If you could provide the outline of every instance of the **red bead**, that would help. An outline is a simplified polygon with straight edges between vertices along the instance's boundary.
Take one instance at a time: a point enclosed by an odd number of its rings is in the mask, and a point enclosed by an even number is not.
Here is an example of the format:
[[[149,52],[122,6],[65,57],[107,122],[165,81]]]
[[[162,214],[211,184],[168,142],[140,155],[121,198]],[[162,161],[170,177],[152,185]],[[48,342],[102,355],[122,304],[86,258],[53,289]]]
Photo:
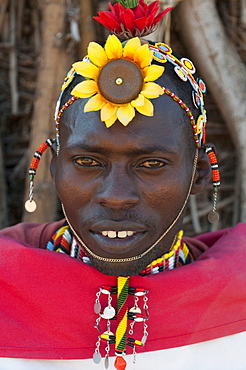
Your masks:
[[[127,364],[123,357],[121,356],[117,356],[115,360],[114,367],[118,370],[125,370]]]

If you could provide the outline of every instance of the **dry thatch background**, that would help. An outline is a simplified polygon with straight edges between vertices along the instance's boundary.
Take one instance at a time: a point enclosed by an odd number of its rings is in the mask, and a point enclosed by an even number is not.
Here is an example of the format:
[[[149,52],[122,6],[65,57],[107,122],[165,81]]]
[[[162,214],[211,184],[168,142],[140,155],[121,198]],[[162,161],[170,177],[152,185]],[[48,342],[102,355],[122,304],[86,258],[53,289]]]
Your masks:
[[[50,127],[54,106],[62,80],[71,63],[85,54],[85,47],[91,39],[102,42],[105,37],[104,30],[91,19],[91,14],[95,15],[97,10],[107,8],[107,3],[103,1],[71,0],[62,0],[58,3],[51,0],[1,0],[0,5],[0,128],[1,135],[0,156],[0,228],[17,223],[22,220],[47,221],[61,217],[60,211],[47,177],[47,170],[41,168],[44,183],[37,187],[37,197],[44,198],[48,206],[31,219],[23,213],[23,208],[26,180],[31,151],[47,138],[55,136]],[[185,219],[185,233],[191,235],[233,225],[240,220],[240,173],[232,138],[216,104],[209,90],[206,101],[209,120],[208,125],[208,141],[216,144],[222,179],[218,208],[220,212],[220,222],[212,227],[207,221],[207,214],[211,208],[212,185],[209,185],[205,193],[191,199]],[[246,63],[246,7],[245,0],[217,0],[215,4],[223,25],[225,34],[231,41],[242,62]],[[172,14],[162,25],[161,36],[164,40],[170,42],[174,49],[184,56],[190,57],[189,47],[184,47],[180,40],[185,37],[179,23],[179,7],[190,1],[168,1],[162,1],[163,6],[177,5]],[[47,167],[49,159],[48,154],[46,159],[42,159]],[[49,85],[51,79],[53,84],[51,89]]]

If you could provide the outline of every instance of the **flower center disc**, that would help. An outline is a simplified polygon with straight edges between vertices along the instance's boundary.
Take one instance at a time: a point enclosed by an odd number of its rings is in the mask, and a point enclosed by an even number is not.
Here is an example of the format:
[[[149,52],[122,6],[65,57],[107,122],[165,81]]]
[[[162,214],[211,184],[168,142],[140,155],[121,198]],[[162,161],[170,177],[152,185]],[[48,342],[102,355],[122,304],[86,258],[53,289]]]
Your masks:
[[[110,102],[116,104],[125,104],[130,102],[138,96],[142,89],[143,83],[143,77],[141,72],[138,66],[132,62],[128,60],[122,59],[116,59],[107,63],[102,69],[99,75],[98,84],[99,89],[101,94]]]

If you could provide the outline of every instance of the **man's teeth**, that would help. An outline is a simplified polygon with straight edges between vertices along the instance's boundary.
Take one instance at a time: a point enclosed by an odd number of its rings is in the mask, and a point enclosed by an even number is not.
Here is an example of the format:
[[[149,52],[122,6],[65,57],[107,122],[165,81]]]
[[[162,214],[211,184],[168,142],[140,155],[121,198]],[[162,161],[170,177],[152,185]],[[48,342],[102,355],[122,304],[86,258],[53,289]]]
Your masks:
[[[128,236],[131,236],[135,233],[132,231],[103,231],[101,232],[103,236],[106,236],[113,239],[114,238],[118,237],[119,238],[124,238]]]

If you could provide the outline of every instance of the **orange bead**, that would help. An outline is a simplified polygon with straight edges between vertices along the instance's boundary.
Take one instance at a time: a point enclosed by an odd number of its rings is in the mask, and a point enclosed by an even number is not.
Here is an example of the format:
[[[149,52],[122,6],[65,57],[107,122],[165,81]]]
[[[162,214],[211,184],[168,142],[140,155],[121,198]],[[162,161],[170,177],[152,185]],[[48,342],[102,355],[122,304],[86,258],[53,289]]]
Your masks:
[[[121,356],[117,356],[114,363],[114,367],[118,370],[125,370],[127,364],[123,357]]]

